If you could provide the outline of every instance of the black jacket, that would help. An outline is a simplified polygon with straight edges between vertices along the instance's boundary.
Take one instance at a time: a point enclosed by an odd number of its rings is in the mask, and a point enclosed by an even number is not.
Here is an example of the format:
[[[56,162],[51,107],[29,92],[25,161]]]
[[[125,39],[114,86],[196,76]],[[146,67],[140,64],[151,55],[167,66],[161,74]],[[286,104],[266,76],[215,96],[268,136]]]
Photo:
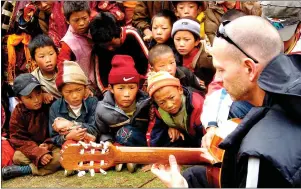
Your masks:
[[[253,156],[260,158],[260,167],[259,172],[258,187],[301,187],[301,109],[301,55],[295,55],[287,56],[282,53],[271,61],[263,71],[258,80],[258,84],[266,93],[265,99],[262,107],[254,107],[246,116],[238,127],[221,143],[219,147],[226,150],[223,163],[222,172],[222,187],[245,187],[247,174],[247,167],[248,157]]]

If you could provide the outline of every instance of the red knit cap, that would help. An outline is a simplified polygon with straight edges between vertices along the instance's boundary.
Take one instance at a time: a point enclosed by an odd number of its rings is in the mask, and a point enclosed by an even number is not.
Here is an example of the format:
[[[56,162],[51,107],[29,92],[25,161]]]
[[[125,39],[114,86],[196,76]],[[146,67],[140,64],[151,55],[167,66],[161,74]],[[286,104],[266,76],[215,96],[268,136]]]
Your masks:
[[[110,71],[108,80],[109,84],[120,84],[135,83],[139,84],[140,80],[140,76],[135,67],[134,68],[135,63],[132,57],[127,55],[115,55],[113,58],[111,63],[112,65],[111,71]]]

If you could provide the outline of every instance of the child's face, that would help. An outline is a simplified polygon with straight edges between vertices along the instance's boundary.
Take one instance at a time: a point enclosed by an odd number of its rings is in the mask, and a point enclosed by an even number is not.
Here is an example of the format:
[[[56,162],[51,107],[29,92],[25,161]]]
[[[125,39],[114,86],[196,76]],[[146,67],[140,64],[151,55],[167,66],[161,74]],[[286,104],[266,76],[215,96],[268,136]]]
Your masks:
[[[174,114],[178,113],[182,105],[182,99],[183,89],[180,87],[170,86],[166,86],[156,91],[153,95],[153,97],[156,103],[157,103],[159,107],[170,114]]]
[[[175,14],[180,18],[181,18],[185,17],[190,16],[194,18],[198,18],[197,17],[200,11],[199,10],[198,4],[196,2],[190,1],[182,1],[177,4]]]
[[[188,54],[198,45],[200,41],[195,39],[192,33],[188,31],[178,31],[174,36],[174,43],[176,48],[179,53],[180,54],[184,56]]]
[[[156,58],[154,60],[152,68],[155,72],[161,71],[165,71],[169,72],[172,76],[175,76],[176,70],[176,63],[175,58],[173,53],[166,53],[162,52],[164,53],[162,54]]]
[[[35,3],[39,9],[40,10],[49,14],[53,13],[52,12],[52,9],[54,1],[36,1]]]
[[[170,20],[164,17],[156,17],[153,19],[152,28],[152,33],[153,37],[157,43],[161,44],[166,42],[171,36],[171,31],[172,27],[170,23]]]
[[[86,87],[85,85],[73,83],[66,83],[62,88],[62,95],[68,104],[72,106],[79,106],[82,102],[85,97]]]
[[[117,105],[121,108],[127,108],[131,106],[134,102],[136,100],[136,96],[138,91],[138,85],[135,83],[131,83],[127,84],[116,84],[111,87],[110,90],[114,95],[114,98]]]
[[[87,33],[87,32],[89,28],[89,16],[90,16],[88,12],[84,10],[83,11],[73,12],[70,17],[68,22],[67,23],[71,25],[75,32],[75,33],[79,34],[83,34]]]
[[[35,88],[28,96],[21,96],[20,98],[22,102],[25,106],[27,109],[32,110],[37,110],[41,108],[42,104],[43,97],[42,95],[42,91],[40,87]]]
[[[57,54],[55,50],[52,46],[44,46],[46,47],[41,47],[36,49],[35,52],[35,61],[40,69],[41,69],[42,73],[53,73],[53,72],[55,69],[56,68]]]

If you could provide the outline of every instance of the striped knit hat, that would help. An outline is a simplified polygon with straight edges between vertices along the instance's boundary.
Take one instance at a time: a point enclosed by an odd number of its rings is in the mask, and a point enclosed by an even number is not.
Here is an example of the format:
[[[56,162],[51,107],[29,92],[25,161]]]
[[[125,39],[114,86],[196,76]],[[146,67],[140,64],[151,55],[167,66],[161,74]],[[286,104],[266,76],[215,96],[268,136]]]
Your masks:
[[[58,66],[58,73],[56,79],[56,85],[59,91],[61,88],[65,83],[73,83],[85,85],[88,85],[88,80],[86,76],[80,66],[76,62],[72,61],[64,61],[62,66]]]
[[[149,72],[148,75],[148,83],[147,92],[148,92],[150,97],[158,90],[163,87],[168,86],[175,86],[179,87],[181,86],[180,82],[178,78],[176,78],[168,73],[169,72],[164,71],[160,71],[158,72]]]

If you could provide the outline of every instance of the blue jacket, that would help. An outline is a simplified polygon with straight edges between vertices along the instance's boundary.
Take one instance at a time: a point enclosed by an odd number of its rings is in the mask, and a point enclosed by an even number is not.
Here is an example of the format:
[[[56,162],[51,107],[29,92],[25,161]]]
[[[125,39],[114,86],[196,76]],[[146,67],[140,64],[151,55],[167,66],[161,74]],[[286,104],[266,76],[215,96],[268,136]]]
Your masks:
[[[95,112],[98,100],[96,97],[90,97],[83,101],[83,105],[81,109],[81,114],[78,118],[74,118],[69,115],[68,105],[64,98],[61,98],[54,102],[50,108],[49,125],[50,136],[52,137],[52,141],[58,146],[62,146],[62,145],[65,141],[64,137],[57,132],[53,130],[52,125],[54,121],[57,117],[62,117],[66,119],[71,121],[75,121],[81,124],[83,128],[87,128],[87,132],[97,137],[99,133],[98,134],[98,130],[95,125]]]

